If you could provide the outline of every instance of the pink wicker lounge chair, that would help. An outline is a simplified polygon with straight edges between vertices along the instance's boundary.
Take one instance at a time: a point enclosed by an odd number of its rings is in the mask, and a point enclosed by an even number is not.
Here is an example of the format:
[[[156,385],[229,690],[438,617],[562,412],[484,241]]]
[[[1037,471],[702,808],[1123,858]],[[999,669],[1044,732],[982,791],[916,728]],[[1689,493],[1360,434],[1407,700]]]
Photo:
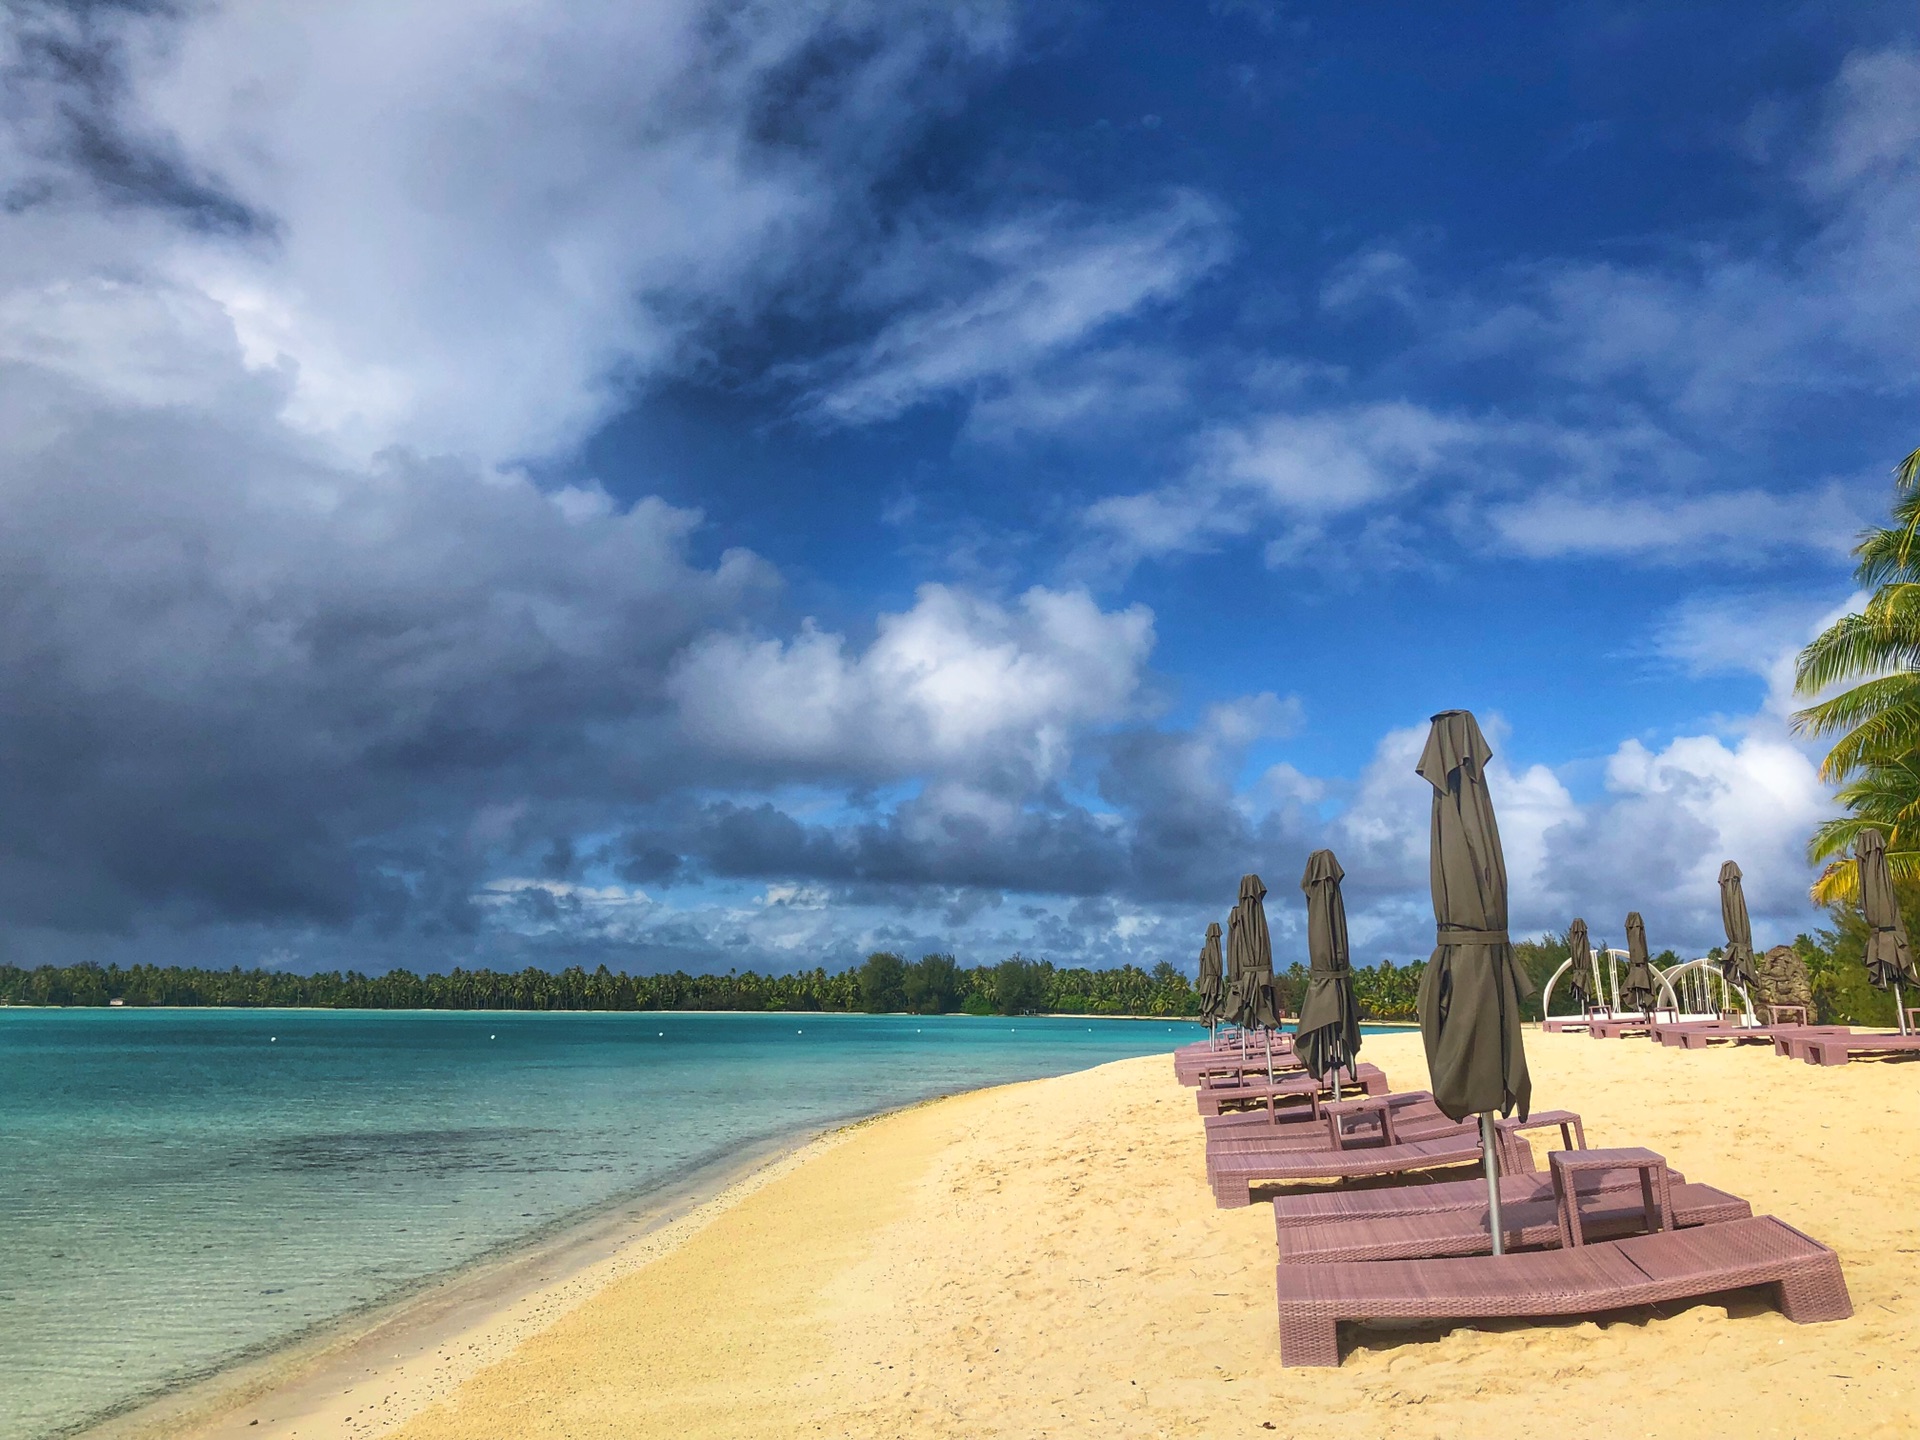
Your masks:
[[[1206,1133],[1208,1164],[1218,1155],[1347,1148],[1429,1138],[1474,1126],[1474,1122],[1454,1122],[1442,1114],[1427,1091],[1360,1097],[1335,1102],[1322,1100],[1317,1117],[1277,1124],[1209,1124]],[[1223,1122],[1243,1117],[1218,1117]]]
[[[1369,1177],[1480,1163],[1482,1156],[1478,1127],[1468,1123],[1429,1137],[1336,1149],[1234,1148],[1209,1157],[1209,1182],[1220,1208],[1238,1208],[1251,1204],[1253,1185],[1281,1182]],[[1577,1123],[1578,1116],[1556,1111],[1537,1114],[1528,1121],[1502,1120],[1496,1126],[1499,1167],[1504,1174],[1526,1173],[1538,1169],[1529,1145],[1517,1132],[1523,1129]]]
[[[1779,1054],[1779,1038],[1785,1034],[1802,1032],[1814,1027],[1794,1025],[1774,1025],[1744,1026],[1707,1026],[1664,1027],[1657,1037],[1666,1045],[1690,1050],[1703,1049],[1715,1044],[1773,1044]]]
[[[1318,1080],[1297,1068],[1277,1074],[1271,1082],[1263,1072],[1248,1075],[1238,1084],[1202,1085],[1196,1092],[1196,1102],[1200,1115],[1208,1117],[1221,1116],[1230,1109],[1257,1109],[1264,1114],[1272,1112],[1277,1101],[1309,1101],[1323,1094],[1331,1094],[1331,1082]],[[1348,1082],[1343,1071],[1343,1090],[1371,1095],[1384,1094],[1388,1089],[1385,1075],[1374,1066],[1358,1066],[1358,1084]]]
[[[1492,1250],[1483,1185],[1480,1206],[1277,1227],[1280,1259],[1286,1263],[1326,1263],[1480,1255]],[[1702,1184],[1666,1185],[1666,1202],[1655,1222],[1641,1188],[1642,1171],[1615,1166],[1591,1173],[1607,1177],[1606,1185],[1582,1185],[1580,1215],[1584,1240],[1591,1242],[1639,1232],[1727,1222],[1752,1215],[1747,1201]],[[1563,1243],[1562,1210],[1550,1188],[1546,1193],[1502,1206],[1502,1229],[1507,1251],[1551,1247]]]
[[[1655,1022],[1645,1017],[1617,1017],[1603,1020],[1597,1019],[1589,1024],[1587,1032],[1590,1038],[1601,1039],[1624,1038],[1631,1036],[1644,1036],[1649,1034]]]
[[[1856,1056],[1890,1057],[1920,1054],[1920,1036],[1880,1035],[1851,1032],[1823,1032],[1786,1037],[1787,1053],[1808,1063],[1823,1066],[1845,1065]]]
[[[1202,1105],[1203,1123],[1208,1133],[1250,1127],[1256,1135],[1277,1125],[1323,1119],[1323,1105],[1333,1102],[1331,1085],[1300,1072],[1284,1077],[1273,1094],[1242,1109],[1220,1110],[1208,1115]],[[1341,1099],[1386,1095],[1392,1090],[1386,1074],[1374,1066],[1363,1063],[1356,1067],[1357,1078],[1343,1069],[1340,1077]]]
[[[1176,1079],[1189,1087],[1200,1084],[1209,1076],[1231,1077],[1258,1072],[1264,1079],[1268,1061],[1264,1046],[1255,1046],[1250,1049],[1226,1048],[1208,1053],[1175,1054]],[[1272,1057],[1276,1070],[1298,1066],[1289,1037],[1275,1036]]]
[[[1500,1256],[1401,1260],[1340,1264],[1278,1264],[1276,1279],[1282,1365],[1339,1365],[1338,1322],[1375,1319],[1446,1320],[1600,1314],[1633,1306],[1687,1300],[1763,1284],[1771,1289],[1781,1311],[1796,1324],[1842,1319],[1853,1313],[1835,1252],[1773,1217],[1757,1217],[1565,1248]]]
[[[1382,1218],[1396,1218],[1447,1211],[1471,1211],[1484,1218],[1487,1204],[1487,1187],[1483,1178],[1314,1192],[1276,1196],[1272,1202],[1277,1229]],[[1502,1207],[1555,1198],[1551,1175],[1541,1170],[1501,1176],[1500,1185]],[[1614,1167],[1583,1177],[1582,1194],[1641,1187],[1641,1173],[1638,1168]],[[1687,1183],[1680,1172],[1669,1169],[1669,1182],[1678,1187]]]

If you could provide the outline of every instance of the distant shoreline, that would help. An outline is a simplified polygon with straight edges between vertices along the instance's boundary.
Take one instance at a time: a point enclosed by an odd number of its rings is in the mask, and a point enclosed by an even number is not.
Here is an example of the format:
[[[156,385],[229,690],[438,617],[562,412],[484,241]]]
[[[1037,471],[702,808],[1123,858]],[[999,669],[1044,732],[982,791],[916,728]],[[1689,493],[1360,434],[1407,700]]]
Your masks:
[[[329,1013],[363,1015],[562,1015],[569,1014],[659,1016],[710,1015],[747,1016],[764,1015],[828,1020],[843,1018],[956,1019],[991,1021],[1026,1019],[1122,1020],[1203,1025],[1196,1016],[1036,1011],[1010,1015],[948,1011],[929,1014],[910,1011],[817,1010],[692,1008],[644,1009],[574,1007],[541,1009],[431,1006],[427,1007],[304,1005],[150,1004],[135,1005],[13,1002],[0,999],[0,1010],[65,1011],[193,1012],[244,1013]],[[1399,1023],[1366,1021],[1370,1025]]]
[[[1013,1019],[1061,1019],[1189,1024],[1204,1029],[1199,1017],[1184,1015],[1112,1014],[1044,1011],[1013,1015],[977,1015],[959,1010],[929,1015],[913,1012],[694,1009],[516,1009],[433,1007],[344,1007],[313,1005],[246,1006],[242,1005],[161,1005],[33,1004],[0,1000],[0,1010],[65,1011],[121,1010],[142,1012],[307,1013],[426,1015],[560,1015],[565,1014],[670,1016],[703,1015],[751,1016],[756,1015],[800,1016],[824,1020],[847,1018],[956,1019],[994,1021]],[[1362,1019],[1362,1026],[1389,1029],[1417,1028],[1418,1021]]]

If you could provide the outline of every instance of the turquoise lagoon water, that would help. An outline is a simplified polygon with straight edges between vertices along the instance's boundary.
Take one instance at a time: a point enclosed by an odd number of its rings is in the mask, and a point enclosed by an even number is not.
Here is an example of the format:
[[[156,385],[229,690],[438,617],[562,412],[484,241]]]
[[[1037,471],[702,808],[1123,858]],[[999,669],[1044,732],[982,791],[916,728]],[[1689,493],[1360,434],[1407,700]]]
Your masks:
[[[1203,1032],[1183,1022],[779,1015],[0,1009],[0,1440],[47,1436],[402,1290],[596,1206],[640,1194],[743,1147],[968,1087],[1067,1072],[1117,1058],[1168,1050]]]

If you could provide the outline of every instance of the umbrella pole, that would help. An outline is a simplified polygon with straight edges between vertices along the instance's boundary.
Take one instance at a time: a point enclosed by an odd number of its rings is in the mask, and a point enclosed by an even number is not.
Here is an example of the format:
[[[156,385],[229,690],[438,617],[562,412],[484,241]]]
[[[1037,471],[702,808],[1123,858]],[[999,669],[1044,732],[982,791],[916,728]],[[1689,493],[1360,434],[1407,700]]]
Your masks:
[[[1479,1116],[1483,1148],[1484,1166],[1488,1187],[1490,1233],[1493,1256],[1504,1256],[1504,1239],[1499,1190],[1499,1170],[1496,1149],[1496,1133],[1493,1113],[1487,1112]]]
[[[1905,1009],[1901,984],[1895,980],[1893,987],[1896,1003],[1896,1018],[1899,1033],[1904,1036],[1908,1033]]]
[[[1267,1072],[1270,1085],[1274,1083],[1274,1077],[1271,1042],[1271,1029],[1263,1027],[1262,1032],[1265,1043]]]

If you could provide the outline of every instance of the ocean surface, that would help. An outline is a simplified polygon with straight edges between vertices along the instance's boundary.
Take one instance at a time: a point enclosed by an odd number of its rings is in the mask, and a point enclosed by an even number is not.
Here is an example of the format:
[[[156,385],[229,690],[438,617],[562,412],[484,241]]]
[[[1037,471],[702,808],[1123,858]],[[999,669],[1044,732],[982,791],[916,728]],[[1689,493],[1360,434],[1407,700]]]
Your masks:
[[[50,1436],[563,1223],[571,1216],[646,1192],[741,1148],[936,1095],[1168,1050],[1204,1032],[1186,1022],[782,1015],[0,1009],[0,1440]]]

